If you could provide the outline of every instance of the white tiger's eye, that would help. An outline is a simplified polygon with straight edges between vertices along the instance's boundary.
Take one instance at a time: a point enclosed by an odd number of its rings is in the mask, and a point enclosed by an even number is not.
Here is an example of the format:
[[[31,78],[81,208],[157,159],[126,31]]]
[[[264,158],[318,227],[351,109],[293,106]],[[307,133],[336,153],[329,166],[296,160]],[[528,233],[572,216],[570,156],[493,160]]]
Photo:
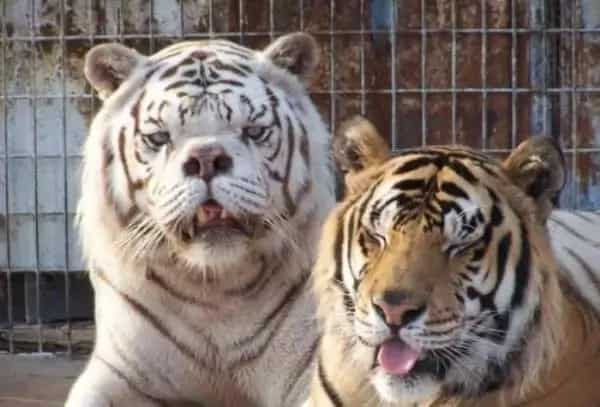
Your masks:
[[[170,140],[170,136],[168,132],[164,131],[160,131],[160,132],[153,133],[145,136],[147,140],[155,146],[161,146],[169,142]]]
[[[267,128],[266,127],[258,126],[250,126],[242,129],[242,134],[243,136],[255,141],[263,141],[264,138],[267,132]]]

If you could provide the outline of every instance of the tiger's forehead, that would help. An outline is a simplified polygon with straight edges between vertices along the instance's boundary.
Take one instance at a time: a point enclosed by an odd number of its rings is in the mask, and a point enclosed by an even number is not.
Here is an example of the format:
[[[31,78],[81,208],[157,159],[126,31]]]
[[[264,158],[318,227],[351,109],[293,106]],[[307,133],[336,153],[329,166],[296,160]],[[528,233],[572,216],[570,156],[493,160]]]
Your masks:
[[[452,210],[456,212],[481,210],[485,213],[498,197],[492,193],[491,185],[501,181],[508,181],[499,162],[494,159],[464,148],[452,147],[432,147],[416,150],[404,151],[382,164],[370,187],[351,202],[350,206],[361,223],[366,224],[397,222],[398,210],[402,210],[404,214],[416,214],[431,213],[438,217]]]
[[[207,40],[203,41],[185,41],[174,44],[162,49],[149,57],[150,61],[155,62],[159,62],[168,60],[172,58],[175,60],[181,56],[187,56],[196,53],[201,56],[203,52],[207,56],[214,55],[236,57],[240,59],[250,59],[254,58],[256,52],[253,50],[229,41],[221,40]]]
[[[493,158],[481,154],[473,150],[459,147],[433,147],[402,151],[381,165],[378,178],[382,180],[381,187],[386,188],[389,182],[395,184],[399,181],[406,179],[429,181],[433,179],[441,180],[451,178],[474,185],[485,184],[485,180],[491,178],[497,179],[505,176],[500,162]],[[412,186],[414,190],[414,183],[395,185],[396,189],[401,189],[405,186]]]

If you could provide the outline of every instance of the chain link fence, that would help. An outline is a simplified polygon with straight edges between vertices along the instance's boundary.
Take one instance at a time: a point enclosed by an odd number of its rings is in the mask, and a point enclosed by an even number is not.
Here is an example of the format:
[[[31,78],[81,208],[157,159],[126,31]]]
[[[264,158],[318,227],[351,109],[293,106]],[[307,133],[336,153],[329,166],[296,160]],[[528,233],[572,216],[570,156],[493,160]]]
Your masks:
[[[394,149],[426,144],[461,143],[501,156],[526,137],[544,134],[559,138],[565,149],[571,176],[561,202],[565,207],[600,208],[600,2],[594,0],[141,0],[0,0],[0,352],[87,352],[93,339],[93,294],[86,278],[73,221],[77,199],[82,146],[90,120],[100,104],[82,75],[84,53],[97,42],[118,41],[148,54],[184,38],[225,38],[252,47],[262,47],[282,33],[301,30],[314,34],[323,49],[322,62],[310,93],[333,131],[340,120],[359,112],[369,117],[388,138]]]

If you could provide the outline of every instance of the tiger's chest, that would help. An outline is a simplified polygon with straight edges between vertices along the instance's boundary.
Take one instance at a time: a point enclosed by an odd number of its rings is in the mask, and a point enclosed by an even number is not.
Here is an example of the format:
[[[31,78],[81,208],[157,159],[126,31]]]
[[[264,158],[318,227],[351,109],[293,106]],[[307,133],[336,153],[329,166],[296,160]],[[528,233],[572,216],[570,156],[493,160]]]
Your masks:
[[[98,338],[96,352],[107,354],[138,383],[160,399],[201,399],[214,405],[253,405],[247,400],[253,400],[262,405],[279,405],[286,394],[301,393],[308,388],[308,378],[318,334],[316,325],[313,321],[314,303],[305,278],[292,279],[286,275],[273,275],[259,287],[252,287],[247,292],[231,291],[219,301],[211,295],[193,295],[193,290],[154,281],[139,281],[135,290],[130,283],[126,288],[116,282],[99,280],[95,285],[96,290]],[[269,395],[261,391],[266,385],[278,390]],[[272,403],[264,397],[278,401]]]

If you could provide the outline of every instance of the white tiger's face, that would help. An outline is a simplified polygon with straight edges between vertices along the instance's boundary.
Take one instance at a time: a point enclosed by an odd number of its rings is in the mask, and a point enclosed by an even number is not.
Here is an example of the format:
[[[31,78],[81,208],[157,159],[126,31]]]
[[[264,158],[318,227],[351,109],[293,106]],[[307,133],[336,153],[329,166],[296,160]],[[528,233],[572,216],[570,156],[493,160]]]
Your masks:
[[[128,229],[125,245],[137,257],[151,257],[159,254],[174,255],[193,267],[216,267],[233,265],[250,252],[278,251],[293,238],[291,231],[307,220],[323,192],[323,187],[313,183],[328,183],[326,149],[328,134],[298,79],[275,64],[268,56],[269,50],[258,52],[223,41],[176,44],[148,58],[136,54],[136,68],[107,101],[92,125],[94,133],[108,134],[103,177],[110,186],[112,204],[124,227]]]

